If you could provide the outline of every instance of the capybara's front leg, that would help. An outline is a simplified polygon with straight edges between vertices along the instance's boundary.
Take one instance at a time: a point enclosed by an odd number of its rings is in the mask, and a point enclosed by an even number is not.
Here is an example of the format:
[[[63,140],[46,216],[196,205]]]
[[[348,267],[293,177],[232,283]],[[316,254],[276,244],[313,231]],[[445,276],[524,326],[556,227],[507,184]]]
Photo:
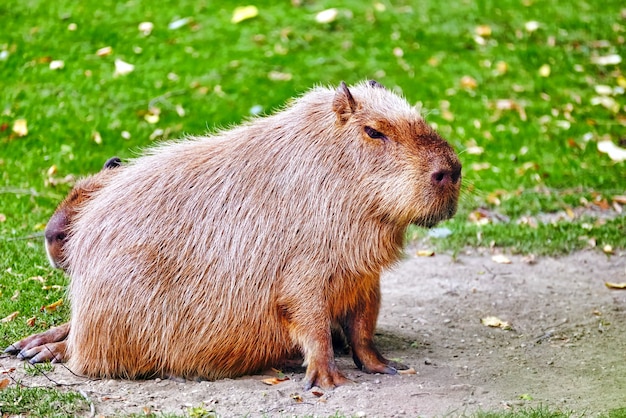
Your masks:
[[[69,332],[70,326],[69,322],[58,327],[54,327],[41,333],[32,335],[12,344],[5,349],[5,353],[18,354],[18,358],[23,359],[28,359],[31,364],[45,362],[45,361],[62,362],[66,360],[66,338]]]
[[[353,359],[357,367],[362,370],[369,373],[376,373],[395,374],[400,370],[409,369],[406,365],[386,359],[380,353],[376,348],[374,344],[373,338],[380,305],[380,292],[379,287],[375,287],[368,296],[361,303],[355,310],[348,313],[342,322],[346,336],[352,349]]]

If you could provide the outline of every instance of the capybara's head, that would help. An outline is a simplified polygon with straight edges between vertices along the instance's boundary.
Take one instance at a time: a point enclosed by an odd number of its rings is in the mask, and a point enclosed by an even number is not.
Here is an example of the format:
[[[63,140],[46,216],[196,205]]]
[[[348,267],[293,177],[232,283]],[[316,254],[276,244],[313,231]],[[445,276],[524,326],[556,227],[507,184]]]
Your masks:
[[[390,221],[402,224],[412,223],[424,227],[430,227],[455,215],[461,182],[461,164],[453,148],[427,124],[418,111],[404,100],[375,81],[369,81],[349,88],[342,82],[335,94],[333,109],[337,116],[337,124],[343,125],[343,129],[353,129],[356,136],[369,145],[370,156],[362,162],[377,165],[370,180],[372,184],[371,192],[377,195],[382,216]]]
[[[108,175],[111,169],[121,166],[121,160],[117,157],[112,157],[105,162],[102,171],[92,176],[79,180],[69,194],[59,205],[52,216],[47,223],[44,233],[45,241],[45,247],[48,258],[51,265],[56,268],[65,268],[64,263],[64,248],[67,241],[69,230],[74,217],[82,203],[90,197],[93,192],[101,188],[104,177]]]

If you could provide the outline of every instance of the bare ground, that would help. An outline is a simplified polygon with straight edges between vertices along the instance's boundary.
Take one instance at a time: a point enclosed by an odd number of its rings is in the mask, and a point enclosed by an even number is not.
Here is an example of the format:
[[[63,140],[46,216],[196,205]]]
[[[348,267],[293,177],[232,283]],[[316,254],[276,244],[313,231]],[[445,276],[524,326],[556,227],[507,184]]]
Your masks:
[[[490,254],[466,253],[453,260],[450,256],[418,257],[409,249],[407,258],[382,279],[383,303],[378,325],[378,346],[387,356],[412,366],[417,373],[411,375],[389,376],[364,374],[356,369],[349,355],[338,355],[339,366],[354,383],[329,391],[302,391],[303,369],[285,370],[289,380],[270,386],[261,382],[275,373],[209,382],[90,380],[74,376],[60,365],[47,375],[50,379],[86,394],[95,408],[95,414],[104,416],[151,412],[185,413],[192,407],[202,406],[222,416],[279,416],[306,415],[327,416],[339,413],[348,416],[455,416],[479,410],[505,410],[511,408],[540,405],[591,416],[626,405],[626,290],[609,290],[603,282],[626,282],[626,252],[608,257],[600,252],[581,252],[560,258],[539,258],[531,265],[523,257],[511,256],[511,265],[493,262]],[[41,385],[54,386],[48,378],[26,376],[19,360],[4,357],[0,363],[0,371],[15,368],[12,376],[28,386]],[[511,324],[511,330],[487,327],[479,319],[493,315]]]

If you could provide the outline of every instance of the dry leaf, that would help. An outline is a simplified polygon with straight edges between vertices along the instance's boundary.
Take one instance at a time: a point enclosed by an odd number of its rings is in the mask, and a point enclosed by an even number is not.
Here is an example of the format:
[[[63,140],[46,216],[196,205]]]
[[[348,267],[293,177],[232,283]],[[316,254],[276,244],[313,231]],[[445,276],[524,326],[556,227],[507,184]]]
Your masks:
[[[610,159],[617,162],[621,162],[626,160],[626,149],[620,147],[616,145],[610,140],[602,140],[597,143],[598,152],[599,151],[608,155]]]
[[[290,395],[291,398],[298,403],[304,402],[302,396],[296,393]]]
[[[605,282],[605,286],[610,289],[617,289],[622,290],[626,289],[626,282],[618,283],[609,282]]]
[[[0,380],[0,390],[3,389],[4,389],[10,385],[11,381],[11,379],[7,378],[5,378]]]
[[[474,171],[479,171],[486,170],[491,168],[491,164],[486,162],[482,163],[472,163],[471,165],[471,169]]]
[[[331,8],[320,12],[316,14],[315,20],[319,23],[330,23],[337,19],[338,14],[338,10],[335,8]]]
[[[95,143],[99,145],[102,144],[102,139],[101,134],[97,131],[95,131],[92,136]]]
[[[416,370],[412,367],[411,368],[403,370],[397,370],[398,374],[407,375],[416,374]]]
[[[0,214],[0,222],[5,222],[6,220],[7,219],[5,214],[1,213]]]
[[[621,204],[626,205],[626,195],[617,195],[612,197],[612,200],[617,203]]]
[[[256,17],[258,14],[258,10],[256,6],[252,5],[249,6],[237,7],[234,11],[230,22],[236,24],[249,19]]]
[[[191,18],[187,17],[179,19],[173,21],[168,25],[168,29],[171,30],[175,30],[179,29],[188,24],[191,20]]]
[[[108,46],[101,48],[96,51],[96,55],[100,57],[108,56],[108,55],[112,54],[113,50],[111,46]]]
[[[493,261],[500,264],[510,264],[512,263],[510,259],[507,257],[503,255],[499,254],[492,256],[492,261]]]
[[[27,121],[24,119],[18,119],[13,122],[12,132],[14,133],[19,137],[23,137],[27,135],[28,134]]]
[[[611,54],[613,55],[600,56],[592,57],[591,60],[592,63],[596,64],[601,66],[614,65],[620,64],[622,60],[621,56],[616,54]]]
[[[531,33],[539,29],[540,25],[539,22],[535,21],[529,21],[525,23],[525,30]]]
[[[20,292],[19,290],[15,290],[14,294],[12,295],[11,300],[14,301],[18,300],[19,296],[20,296]]]
[[[549,77],[551,73],[551,67],[547,64],[545,64],[540,67],[538,72],[541,77]]]
[[[37,319],[37,317],[33,316],[35,317],[28,318],[26,322],[29,327],[34,327]]]
[[[149,113],[151,112],[144,114],[144,119],[150,124],[154,124],[158,123],[160,118],[159,114]]]
[[[46,281],[46,279],[44,277],[40,276],[34,276],[27,279],[30,280],[37,281],[41,283],[45,283]]]
[[[267,385],[276,385],[280,383],[285,381],[290,380],[289,377],[285,376],[281,377],[272,377],[270,378],[262,379],[262,383],[266,384]]]
[[[418,250],[416,253],[417,256],[422,257],[431,257],[435,255],[435,252],[432,250]]]
[[[485,37],[490,37],[492,33],[491,27],[487,25],[480,25],[475,28],[475,32],[478,36]]]
[[[63,299],[59,299],[59,300],[53,303],[42,308],[42,310],[53,311],[54,311],[59,307],[63,305]]]
[[[481,319],[481,324],[485,325],[485,326],[504,329],[506,330],[511,328],[509,323],[498,318],[494,316],[490,316]]]
[[[18,310],[14,312],[4,318],[0,320],[0,322],[5,323],[7,323],[13,321],[19,314]]]
[[[63,69],[64,67],[64,61],[60,60],[54,60],[49,63],[49,68],[52,70],[56,70]]]
[[[120,59],[116,59],[114,64],[115,66],[114,77],[126,75],[134,71],[135,67],[135,66],[129,63],[125,62]]]
[[[602,249],[605,254],[614,254],[614,250],[612,246],[608,244],[603,246],[603,249]]]
[[[460,86],[465,89],[473,90],[477,88],[478,85],[476,80],[473,77],[469,76],[463,76],[460,81]]]
[[[151,22],[142,22],[138,25],[138,29],[142,34],[144,36],[149,36],[153,30],[154,26],[155,25]]]
[[[290,73],[285,73],[277,71],[272,71],[268,73],[268,78],[273,81],[288,81],[292,79],[292,74]]]

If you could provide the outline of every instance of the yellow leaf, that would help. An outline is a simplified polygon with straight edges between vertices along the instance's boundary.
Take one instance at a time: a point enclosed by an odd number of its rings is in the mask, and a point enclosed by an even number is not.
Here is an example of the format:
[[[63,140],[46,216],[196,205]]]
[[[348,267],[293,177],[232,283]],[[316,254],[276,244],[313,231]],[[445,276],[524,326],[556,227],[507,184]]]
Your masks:
[[[463,76],[460,81],[460,86],[465,89],[473,90],[477,88],[478,85],[476,80],[473,77],[469,76]]]
[[[435,252],[432,250],[418,250],[416,253],[417,256],[422,257],[431,257],[435,255]]]
[[[135,66],[129,63],[123,61],[119,59],[116,59],[114,64],[115,66],[114,77],[126,75],[134,71],[135,67]]]
[[[610,140],[602,140],[597,143],[597,147],[598,151],[602,152],[607,154],[611,160],[618,162],[626,161],[626,149],[620,147],[616,145]]]
[[[490,316],[481,319],[481,324],[485,325],[485,326],[504,329],[506,330],[511,328],[509,323],[498,318],[494,316]]]
[[[60,60],[54,60],[49,63],[49,68],[52,70],[59,70],[64,68],[64,61]]]
[[[338,10],[335,8],[331,8],[322,11],[317,14],[315,19],[319,23],[328,23],[332,22],[337,18],[338,14]]]
[[[412,374],[416,374],[416,370],[412,367],[411,368],[404,370],[397,370],[398,374],[408,375]]]
[[[493,261],[500,264],[510,264],[512,263],[510,259],[503,255],[500,254],[492,256],[492,261]]]
[[[626,282],[619,283],[605,282],[605,286],[610,289],[617,289],[622,290],[626,289]]]
[[[101,48],[96,51],[96,55],[100,57],[108,56],[108,55],[112,54],[113,50],[111,46],[108,46]]]
[[[257,6],[251,5],[249,6],[237,7],[234,11],[231,20],[232,23],[236,24],[248,19],[254,18],[258,15],[258,11]]]
[[[27,121],[24,119],[19,119],[15,120],[13,125],[12,130],[17,136],[22,137],[26,136],[28,134]]]
[[[63,305],[63,299],[59,299],[59,300],[51,304],[44,307],[45,310],[50,311],[54,311],[59,307]]]
[[[0,380],[0,390],[5,388],[8,387],[11,382],[12,381],[8,378],[4,378]]]
[[[7,323],[13,321],[19,314],[18,310],[14,312],[4,318],[0,320],[0,322],[5,323]]]
[[[491,36],[492,32],[491,27],[487,25],[480,25],[475,28],[475,33],[480,36],[483,37],[487,37]]]
[[[551,72],[551,67],[547,64],[543,64],[539,69],[539,75],[542,77],[549,77]]]
[[[274,377],[263,379],[262,378],[262,383],[266,384],[267,385],[276,385],[282,382],[289,380],[289,377],[285,376],[281,377]]]

